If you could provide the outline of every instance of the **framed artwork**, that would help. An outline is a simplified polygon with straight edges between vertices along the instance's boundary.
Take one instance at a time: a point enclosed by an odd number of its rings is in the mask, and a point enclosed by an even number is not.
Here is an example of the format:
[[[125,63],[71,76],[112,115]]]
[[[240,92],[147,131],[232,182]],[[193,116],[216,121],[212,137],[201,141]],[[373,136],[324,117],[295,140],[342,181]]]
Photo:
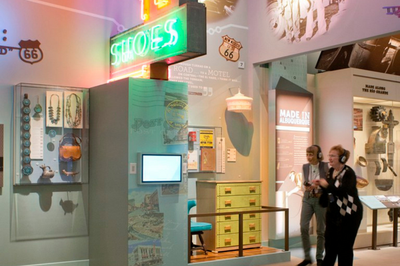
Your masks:
[[[363,129],[363,110],[360,108],[354,108],[353,111],[353,127],[354,131],[362,131]]]

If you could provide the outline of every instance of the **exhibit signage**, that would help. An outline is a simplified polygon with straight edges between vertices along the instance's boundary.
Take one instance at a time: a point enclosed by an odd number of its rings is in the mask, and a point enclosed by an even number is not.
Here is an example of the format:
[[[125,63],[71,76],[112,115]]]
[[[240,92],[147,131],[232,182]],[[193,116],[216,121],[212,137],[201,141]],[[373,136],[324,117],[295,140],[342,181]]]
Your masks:
[[[302,182],[297,180],[291,180],[292,176],[292,172],[294,172],[294,177],[298,178],[298,173],[302,174],[302,165],[307,162],[305,154],[306,148],[312,144],[312,130],[313,116],[312,112],[313,100],[312,94],[280,90],[276,90],[276,127],[276,160],[277,164],[276,169],[276,185],[277,191],[284,191],[288,192]]]
[[[400,6],[386,6],[382,8],[385,9],[386,9],[387,13],[385,14],[390,15],[395,15],[399,17],[400,19]]]
[[[162,63],[168,65],[199,56],[205,54],[206,49],[205,28],[205,6],[197,3],[188,3],[177,8],[165,15],[157,19],[143,25],[130,29],[115,36],[110,39],[110,66],[111,78],[133,72],[143,65],[150,65],[156,63]]]

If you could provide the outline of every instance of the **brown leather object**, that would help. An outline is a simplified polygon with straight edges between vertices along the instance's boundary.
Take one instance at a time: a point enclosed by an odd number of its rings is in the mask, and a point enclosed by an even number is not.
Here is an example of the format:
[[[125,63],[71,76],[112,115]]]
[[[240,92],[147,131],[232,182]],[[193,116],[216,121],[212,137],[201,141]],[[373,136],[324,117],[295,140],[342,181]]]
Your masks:
[[[80,159],[82,155],[80,144],[81,142],[80,138],[76,137],[73,133],[68,133],[64,135],[60,141],[59,150],[59,157],[60,161],[68,162],[72,161],[76,161]]]

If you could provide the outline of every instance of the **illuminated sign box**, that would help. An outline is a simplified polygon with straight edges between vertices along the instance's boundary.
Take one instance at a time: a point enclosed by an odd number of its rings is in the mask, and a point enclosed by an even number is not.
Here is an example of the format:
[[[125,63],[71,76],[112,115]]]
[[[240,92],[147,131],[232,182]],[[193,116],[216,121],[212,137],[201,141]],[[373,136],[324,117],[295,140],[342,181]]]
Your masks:
[[[159,64],[170,65],[200,56],[206,54],[206,7],[202,4],[193,2],[181,6],[175,9],[163,16],[146,24],[133,28],[114,36],[110,40],[110,69],[111,79],[134,71],[143,65]]]

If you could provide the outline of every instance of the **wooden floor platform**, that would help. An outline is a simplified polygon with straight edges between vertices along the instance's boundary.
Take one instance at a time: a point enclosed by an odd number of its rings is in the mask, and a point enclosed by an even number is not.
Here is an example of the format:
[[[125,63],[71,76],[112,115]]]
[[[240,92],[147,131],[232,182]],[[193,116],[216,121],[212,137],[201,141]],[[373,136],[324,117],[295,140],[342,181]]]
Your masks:
[[[195,250],[194,252],[193,250],[193,254],[191,257],[191,263],[195,263],[211,261],[226,259],[229,259],[238,257],[238,251],[227,251],[215,253],[216,252],[207,252],[206,256],[203,251],[199,250]],[[243,257],[250,256],[268,254],[274,253],[281,252],[281,250],[269,247],[259,247],[261,248],[244,249],[243,252]]]

